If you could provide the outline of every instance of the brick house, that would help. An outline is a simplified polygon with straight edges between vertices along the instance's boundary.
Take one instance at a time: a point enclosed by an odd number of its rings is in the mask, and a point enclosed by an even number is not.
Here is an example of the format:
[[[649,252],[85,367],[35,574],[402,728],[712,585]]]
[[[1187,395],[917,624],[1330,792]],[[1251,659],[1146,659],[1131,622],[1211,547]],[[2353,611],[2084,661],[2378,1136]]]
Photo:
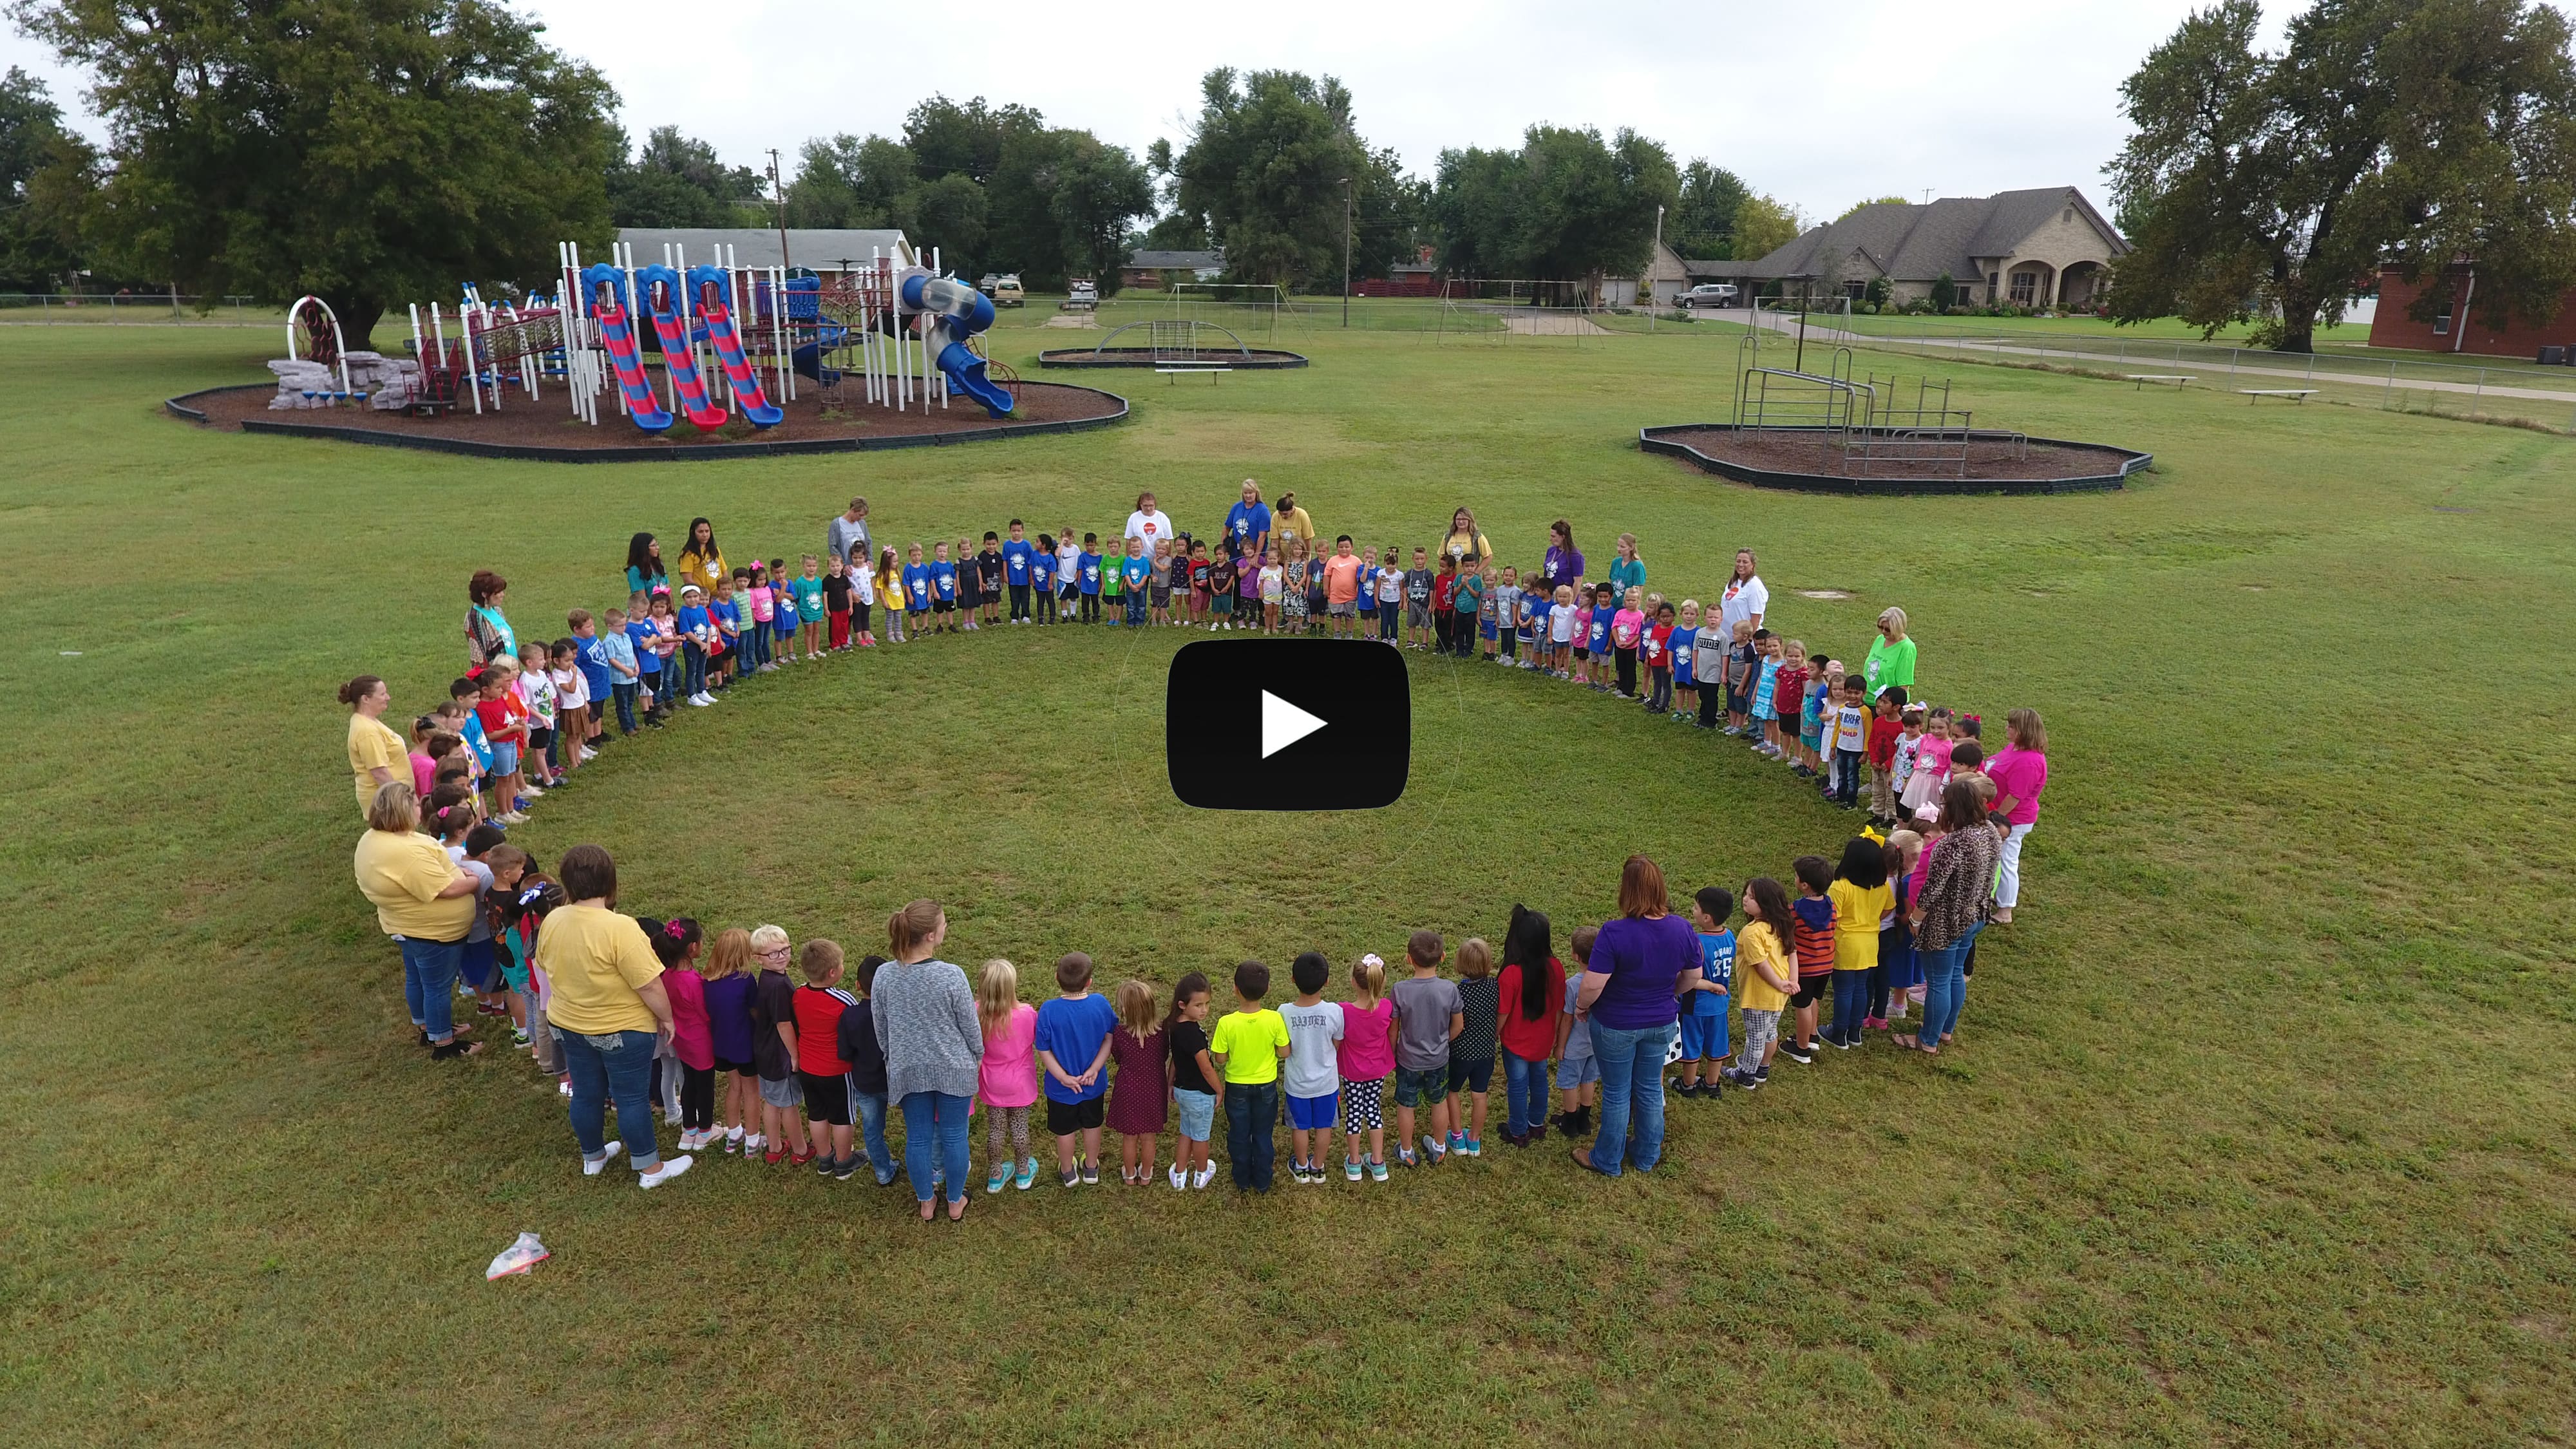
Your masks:
[[[2515,314],[2502,329],[2489,326],[2475,307],[2477,280],[2473,263],[2457,263],[2441,272],[2408,281],[2393,266],[2380,269],[2378,305],[2370,320],[2369,346],[2495,356],[2536,358],[2543,347],[2576,348],[2576,290],[2563,295],[2557,316],[2543,324]],[[2410,312],[2416,301],[2430,291],[2442,297],[2431,321],[2418,321]]]
[[[1205,250],[1167,250],[1139,249],[1132,251],[1122,267],[1124,287],[1164,291],[1174,282],[1215,281],[1223,275],[1225,265],[1223,249]]]

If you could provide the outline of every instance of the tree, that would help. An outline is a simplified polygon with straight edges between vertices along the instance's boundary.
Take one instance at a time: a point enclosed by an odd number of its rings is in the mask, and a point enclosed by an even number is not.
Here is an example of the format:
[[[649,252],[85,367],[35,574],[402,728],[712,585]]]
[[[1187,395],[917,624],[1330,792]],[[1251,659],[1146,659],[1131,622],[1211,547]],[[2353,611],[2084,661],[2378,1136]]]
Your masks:
[[[1795,240],[1803,230],[1795,210],[1763,194],[1748,194],[1738,205],[1734,222],[1734,247],[1737,260],[1757,260]]]
[[[915,180],[915,161],[909,149],[900,142],[873,135],[863,139],[841,133],[827,140],[808,140],[800,151],[798,172],[785,193],[789,226],[825,228],[879,228],[893,225]]]
[[[61,113],[43,82],[12,66],[0,80],[0,285],[17,290],[50,291],[58,278],[79,270],[78,225],[95,183],[90,148],[61,126]]]
[[[963,173],[952,173],[916,185],[905,194],[897,218],[926,264],[932,249],[937,248],[942,270],[971,273],[985,246],[989,209],[985,189]]]
[[[1855,203],[1837,216],[1836,220],[1842,220],[1865,208],[1878,205],[1895,205],[1902,206],[1914,204],[1906,198],[1901,196],[1884,196],[1864,200]]]
[[[543,45],[541,27],[488,0],[306,0],[298,5],[169,10],[147,0],[15,0],[16,21],[97,78],[90,97],[109,128],[108,171],[84,227],[106,266],[203,294],[243,293],[277,304],[314,291],[331,304],[353,346],[359,345],[394,298],[452,296],[459,282],[541,281],[552,275],[556,239],[603,245],[610,233],[604,177],[616,160],[612,89],[595,71]]]
[[[915,106],[907,116],[904,138],[922,180],[932,180],[952,174],[967,176],[979,184],[989,181],[999,167],[1008,139],[1043,130],[1043,117],[1034,110],[1014,104],[993,108],[980,96],[961,104],[936,94]]]
[[[1733,173],[1697,157],[1681,170],[1679,200],[1666,222],[1665,239],[1679,255],[1696,259],[1727,259],[1733,256],[1735,216],[1750,189]]]
[[[2568,24],[2556,11],[2521,0],[2319,0],[2291,20],[2280,52],[2258,51],[2256,0],[2224,0],[2186,20],[2122,86],[2123,108],[2135,130],[2111,168],[2116,209],[2135,249],[2116,266],[2111,315],[2123,323],[2176,314],[2212,333],[2233,322],[2257,318],[2256,340],[2289,351],[2310,351],[2317,320],[2339,320],[2345,296],[2366,285],[2384,259],[2412,278],[2465,257],[2474,265],[2473,307],[2493,326],[2516,314],[2546,322],[2576,275],[2576,67],[2570,63]],[[2429,287],[2415,309],[2424,318],[2451,300],[2451,288]]]
[[[1454,277],[1510,277],[1520,275],[1524,265],[1516,218],[1521,178],[1521,159],[1515,152],[1471,148],[1446,150],[1440,154],[1429,207],[1442,269]]]
[[[1949,272],[1945,271],[1934,278],[1929,290],[1929,301],[1936,310],[1944,311],[1957,304],[1959,291],[1956,281]]]
[[[759,225],[768,221],[759,177],[746,166],[725,167],[711,144],[682,134],[676,126],[654,127],[631,162],[623,159],[607,174],[607,189],[611,219],[617,227],[699,228]],[[622,159],[624,148],[622,134],[617,145]]]
[[[1433,207],[1452,268],[1481,274],[1592,280],[1637,272],[1649,258],[1658,207],[1670,208],[1679,200],[1679,174],[1664,147],[1624,128],[1607,142],[1597,130],[1531,126],[1517,152],[1455,151],[1443,153]]]
[[[1318,81],[1299,72],[1216,69],[1202,78],[1202,108],[1185,149],[1176,156],[1160,142],[1152,154],[1171,181],[1170,197],[1177,210],[1200,219],[1208,235],[1225,249],[1229,274],[1239,280],[1287,285],[1339,277],[1344,219],[1344,181],[1358,187],[1370,163],[1369,151],[1355,130],[1350,92],[1330,75]]]

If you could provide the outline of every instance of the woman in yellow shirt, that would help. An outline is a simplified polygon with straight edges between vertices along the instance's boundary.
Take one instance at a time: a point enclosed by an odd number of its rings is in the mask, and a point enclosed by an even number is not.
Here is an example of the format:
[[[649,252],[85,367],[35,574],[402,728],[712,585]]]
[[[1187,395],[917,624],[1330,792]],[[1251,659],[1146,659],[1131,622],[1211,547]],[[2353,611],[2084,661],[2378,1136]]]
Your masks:
[[[1752,1090],[1767,1078],[1768,1061],[1776,1043],[1780,1015],[1796,991],[1796,968],[1790,945],[1794,938],[1794,921],[1785,890],[1777,880],[1765,876],[1748,881],[1740,900],[1748,922],[1738,934],[1734,994],[1743,1013],[1743,1031],[1735,1062],[1723,1075],[1740,1088]]]
[[[678,567],[681,585],[697,584],[711,601],[715,597],[716,583],[727,576],[727,568],[708,519],[702,516],[693,519],[689,527],[688,542],[679,556]]]
[[[408,750],[401,736],[380,721],[390,702],[389,690],[380,676],[362,675],[351,680],[338,691],[338,700],[352,709],[348,740],[349,761],[353,770],[357,802],[363,816],[369,813],[380,786],[396,782],[411,783]]]
[[[1843,1050],[1859,1046],[1865,1027],[1885,1024],[1868,1017],[1868,985],[1878,960],[1881,927],[1893,913],[1894,897],[1888,884],[1885,847],[1865,835],[1848,840],[1839,868],[1826,892],[1835,912],[1834,1016],[1822,1035],[1827,1042]]]
[[[661,980],[662,968],[638,922],[615,912],[616,872],[613,860],[602,846],[583,844],[570,847],[561,858],[557,877],[571,903],[549,913],[540,928],[533,959],[550,983],[547,1019],[571,1078],[570,1120],[582,1153],[584,1175],[598,1175],[622,1147],[648,1190],[690,1169],[690,1156],[660,1157],[649,1102],[650,1072],[656,1050],[673,1029],[672,1009]],[[604,1136],[606,1107],[614,1100],[621,1143],[609,1143]]]
[[[380,928],[396,941],[402,954],[406,1002],[422,1043],[441,1060],[479,1053],[482,1044],[456,1041],[452,1013],[456,981],[477,902],[475,877],[460,871],[436,839],[420,833],[418,795],[407,780],[381,785],[370,802],[368,829],[355,848],[354,869],[358,887],[377,910]]]

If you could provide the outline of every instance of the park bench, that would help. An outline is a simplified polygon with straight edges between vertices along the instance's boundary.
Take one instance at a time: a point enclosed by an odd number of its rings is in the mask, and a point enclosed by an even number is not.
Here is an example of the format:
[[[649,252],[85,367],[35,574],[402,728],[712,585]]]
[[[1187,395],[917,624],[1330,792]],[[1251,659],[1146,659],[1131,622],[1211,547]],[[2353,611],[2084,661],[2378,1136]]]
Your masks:
[[[2239,394],[2249,397],[2249,405],[2252,405],[2264,397],[2285,397],[2292,398],[2303,404],[2306,398],[2315,394],[2316,389],[2238,389]]]
[[[2179,389],[2196,379],[2196,375],[2146,374],[2130,374],[2126,377],[2137,385],[2141,391],[2145,382],[2152,381],[2162,384],[2169,383]]]
[[[1186,375],[1209,374],[1213,385],[1216,374],[1228,373],[1232,370],[1230,366],[1208,363],[1165,362],[1156,364],[1155,371],[1158,375]]]

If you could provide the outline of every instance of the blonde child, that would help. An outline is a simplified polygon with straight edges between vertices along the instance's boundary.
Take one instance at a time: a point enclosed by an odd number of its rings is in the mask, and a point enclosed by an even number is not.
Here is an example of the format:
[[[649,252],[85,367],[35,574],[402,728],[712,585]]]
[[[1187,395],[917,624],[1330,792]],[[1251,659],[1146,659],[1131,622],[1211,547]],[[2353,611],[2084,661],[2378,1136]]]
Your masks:
[[[555,761],[559,739],[560,697],[552,681],[548,649],[544,644],[532,641],[519,646],[519,668],[513,683],[528,711],[530,728],[528,758],[530,771],[545,788],[561,785],[564,771]]]
[[[746,1157],[755,1143],[765,1143],[764,1162],[773,1166],[785,1161],[802,1168],[816,1157],[808,1139],[796,1053],[795,985],[788,972],[792,954],[789,933],[774,924],[763,924],[750,931],[746,945],[758,965],[752,1007],[754,1060],[762,1109],[763,1136],[745,1145]]]
[[[1574,589],[1568,585],[1560,585],[1555,591],[1552,610],[1549,616],[1548,664],[1555,677],[1563,681],[1571,678],[1571,644],[1579,625]]]
[[[1933,706],[1922,715],[1920,736],[1914,751],[1910,775],[1900,795],[1901,814],[1910,819],[1923,809],[1936,803],[1949,771],[1954,745],[1952,711],[1946,706]]]
[[[1909,1002],[1920,999],[1925,990],[1925,979],[1913,946],[1911,922],[1907,918],[1912,902],[1911,883],[1917,871],[1925,843],[1925,836],[1911,829],[1898,829],[1889,834],[1885,847],[1889,862],[1890,909],[1881,927],[1879,971],[1872,988],[1879,1028],[1892,1031],[1907,1017]]]
[[[1684,599],[1679,608],[1678,623],[1667,640],[1674,695],[1672,718],[1686,723],[1696,718],[1706,727],[1714,727],[1717,718],[1714,708],[1703,712],[1699,684],[1700,605],[1696,599]]]
[[[1286,569],[1266,547],[1261,551],[1257,570],[1259,593],[1263,610],[1263,633],[1276,634],[1281,630]]]
[[[1159,1134],[1167,1122],[1173,1071],[1165,1029],[1157,1019],[1155,995],[1150,985],[1132,978],[1117,986],[1113,999],[1120,1023],[1111,1040],[1111,1058],[1116,1070],[1106,1111],[1106,1125],[1122,1137],[1122,1182],[1135,1187],[1149,1186],[1153,1177]]]
[[[701,974],[715,1069],[730,1074],[717,1121],[723,1130],[723,1151],[728,1155],[761,1151],[761,1105],[754,1059],[752,1015],[757,983],[749,972],[751,957],[748,931],[730,927],[716,936]]]
[[[904,578],[895,547],[888,545],[882,549],[875,577],[876,593],[884,605],[883,611],[887,643],[897,644],[905,641],[906,602]]]
[[[1746,733],[1751,724],[1749,713],[1755,677],[1761,660],[1755,642],[1755,630],[1750,620],[1739,620],[1733,625],[1720,660],[1726,717],[1725,733],[1731,737],[1739,737]]]
[[[1029,1115],[1039,1095],[1036,1047],[1037,1010],[1019,1001],[1017,969],[1005,959],[984,962],[977,990],[977,1011],[986,1049],[979,1068],[978,1098],[987,1112],[988,1193],[998,1193],[1013,1177],[1014,1164],[1022,1191],[1034,1182],[1038,1164],[1029,1149]]]
[[[1205,1190],[1214,1176],[1208,1144],[1218,1096],[1218,1073],[1208,1051],[1209,1036],[1205,1025],[1212,1000],[1207,975],[1190,971],[1176,983],[1171,1010],[1164,1023],[1177,1121],[1176,1157],[1168,1175],[1172,1188]]]
[[[1597,939],[1598,927],[1587,925],[1575,929],[1567,945],[1574,966],[1564,974],[1562,1004],[1557,1031],[1555,1084],[1560,1098],[1560,1113],[1555,1123],[1569,1138],[1591,1132],[1591,1113],[1598,1094],[1600,1072],[1591,1041],[1588,1020],[1578,1007],[1581,976],[1588,970],[1589,955]]]
[[[1806,649],[1801,639],[1775,640],[1779,663],[1773,682],[1771,701],[1773,715],[1769,738],[1774,758],[1788,765],[1795,774],[1807,775],[1801,744],[1801,717],[1807,679]]]
[[[1346,1145],[1345,1178],[1359,1182],[1363,1169],[1360,1141],[1364,1129],[1370,1146],[1365,1162],[1367,1174],[1379,1183],[1388,1180],[1383,1113],[1384,1081],[1393,1071],[1393,1004],[1385,999],[1386,967],[1382,959],[1374,953],[1364,955],[1350,973],[1355,996],[1343,1004],[1344,1034],[1337,1048]]]

